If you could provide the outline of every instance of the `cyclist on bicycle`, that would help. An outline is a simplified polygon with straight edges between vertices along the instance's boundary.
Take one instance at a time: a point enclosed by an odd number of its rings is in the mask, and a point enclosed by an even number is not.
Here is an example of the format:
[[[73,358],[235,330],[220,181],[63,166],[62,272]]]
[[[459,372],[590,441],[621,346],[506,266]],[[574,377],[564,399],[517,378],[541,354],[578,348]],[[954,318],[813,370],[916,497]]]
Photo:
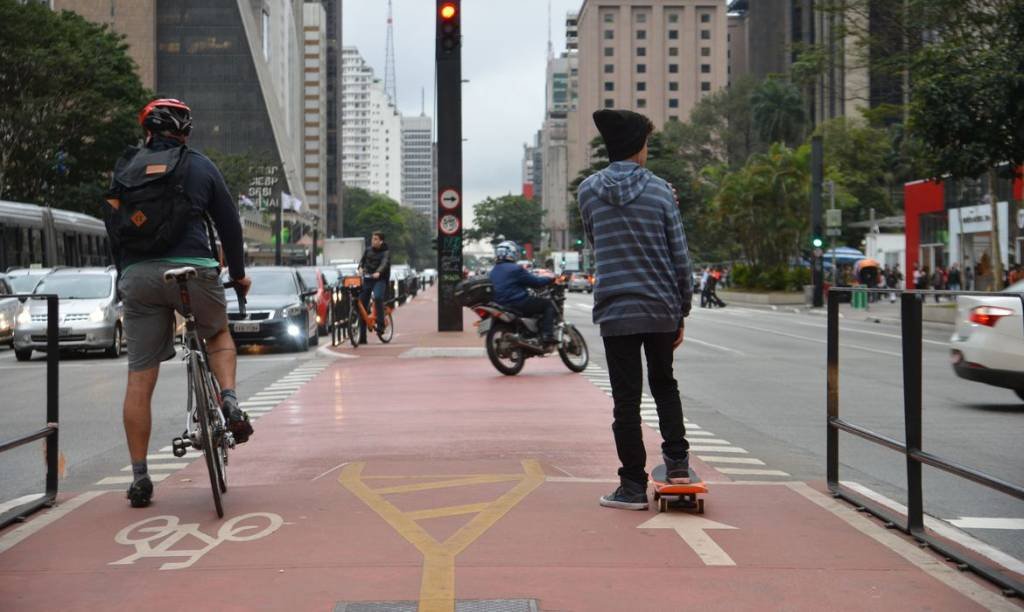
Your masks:
[[[545,287],[555,282],[555,278],[545,278],[532,274],[516,263],[519,253],[519,248],[514,241],[503,241],[496,247],[495,254],[496,263],[489,275],[494,287],[494,302],[507,306],[525,315],[542,315],[541,323],[542,341],[544,345],[549,347],[556,343],[553,331],[557,310],[551,300],[529,295],[526,289]]]
[[[359,265],[359,269],[362,275],[362,287],[359,298],[365,308],[369,313],[369,301],[372,293],[374,303],[374,310],[376,317],[376,331],[382,334],[384,323],[383,303],[385,299],[386,289],[390,281],[390,252],[383,233],[377,230],[372,236],[370,247],[364,252]],[[366,344],[366,322],[360,318],[360,331],[359,344]]]
[[[236,392],[236,349],[228,329],[225,296],[208,219],[217,229],[230,275],[244,297],[251,283],[244,269],[242,230],[238,211],[219,170],[207,157],[185,146],[192,129],[191,108],[177,99],[156,99],[145,106],[138,118],[146,133],[145,146],[130,149],[118,160],[108,201],[110,205],[106,221],[119,273],[118,288],[123,300],[129,371],[123,410],[124,423],[134,479],[126,494],[132,507],[146,507],[154,494],[146,460],[151,430],[151,402],[161,362],[174,358],[175,310],[181,310],[179,287],[163,280],[164,271],[181,266],[194,266],[199,275],[189,283],[190,300],[200,335],[206,342],[210,366],[221,388],[221,406],[236,443],[244,443],[253,432],[247,416],[239,407]],[[166,172],[164,180],[150,180]]]

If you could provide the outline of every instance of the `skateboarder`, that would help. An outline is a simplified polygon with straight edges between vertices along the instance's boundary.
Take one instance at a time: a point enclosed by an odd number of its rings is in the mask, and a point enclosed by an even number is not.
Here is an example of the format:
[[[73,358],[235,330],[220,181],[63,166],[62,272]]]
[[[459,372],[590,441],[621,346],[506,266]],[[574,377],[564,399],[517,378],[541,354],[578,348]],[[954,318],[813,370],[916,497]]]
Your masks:
[[[600,110],[592,116],[607,148],[611,165],[584,180],[578,191],[585,236],[594,250],[598,281],[594,293],[593,318],[603,338],[614,402],[613,431],[620,463],[620,487],[600,499],[601,506],[640,510],[648,509],[646,459],[641,427],[640,402],[643,389],[641,351],[646,355],[649,386],[656,402],[663,442],[662,450],[670,481],[687,482],[689,473],[689,459],[679,391],[673,375],[673,352],[684,340],[684,318],[691,312],[692,278],[686,239],[672,186],[645,168],[648,152],[647,141],[654,128],[648,117],[630,111]]]

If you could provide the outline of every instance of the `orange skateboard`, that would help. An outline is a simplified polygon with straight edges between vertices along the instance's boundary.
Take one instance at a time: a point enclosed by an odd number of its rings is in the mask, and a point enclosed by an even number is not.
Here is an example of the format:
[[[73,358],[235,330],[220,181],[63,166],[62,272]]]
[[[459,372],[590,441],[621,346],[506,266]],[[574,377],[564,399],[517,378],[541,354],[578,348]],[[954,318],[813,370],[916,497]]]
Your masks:
[[[676,484],[668,482],[666,466],[662,464],[654,468],[649,477],[655,489],[654,498],[658,504],[658,512],[664,512],[671,508],[678,509],[695,509],[698,514],[704,514],[704,499],[698,496],[707,494],[708,490],[706,485],[697,475],[691,467],[689,471],[690,484]]]

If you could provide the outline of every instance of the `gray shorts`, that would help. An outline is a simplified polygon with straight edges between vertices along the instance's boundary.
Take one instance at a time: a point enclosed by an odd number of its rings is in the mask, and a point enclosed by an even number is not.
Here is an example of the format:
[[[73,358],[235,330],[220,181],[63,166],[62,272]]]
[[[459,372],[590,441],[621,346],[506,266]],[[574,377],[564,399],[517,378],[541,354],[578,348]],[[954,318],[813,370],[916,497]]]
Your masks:
[[[180,290],[176,282],[167,283],[163,279],[163,272],[183,265],[160,261],[150,261],[132,265],[120,278],[118,285],[123,301],[125,334],[130,371],[146,370],[174,357],[175,310],[181,312]],[[197,268],[198,276],[188,283],[191,307],[197,321],[198,334],[205,340],[228,328],[224,290],[216,268]]]

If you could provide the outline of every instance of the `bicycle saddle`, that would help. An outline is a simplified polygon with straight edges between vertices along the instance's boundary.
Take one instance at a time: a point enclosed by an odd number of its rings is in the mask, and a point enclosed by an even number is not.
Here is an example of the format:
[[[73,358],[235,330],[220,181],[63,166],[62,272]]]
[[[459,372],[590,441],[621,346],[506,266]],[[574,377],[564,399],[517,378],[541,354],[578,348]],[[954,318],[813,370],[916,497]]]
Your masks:
[[[184,282],[197,276],[197,270],[193,267],[188,266],[186,267],[171,269],[164,272],[163,277],[166,283],[176,280],[179,282]]]

